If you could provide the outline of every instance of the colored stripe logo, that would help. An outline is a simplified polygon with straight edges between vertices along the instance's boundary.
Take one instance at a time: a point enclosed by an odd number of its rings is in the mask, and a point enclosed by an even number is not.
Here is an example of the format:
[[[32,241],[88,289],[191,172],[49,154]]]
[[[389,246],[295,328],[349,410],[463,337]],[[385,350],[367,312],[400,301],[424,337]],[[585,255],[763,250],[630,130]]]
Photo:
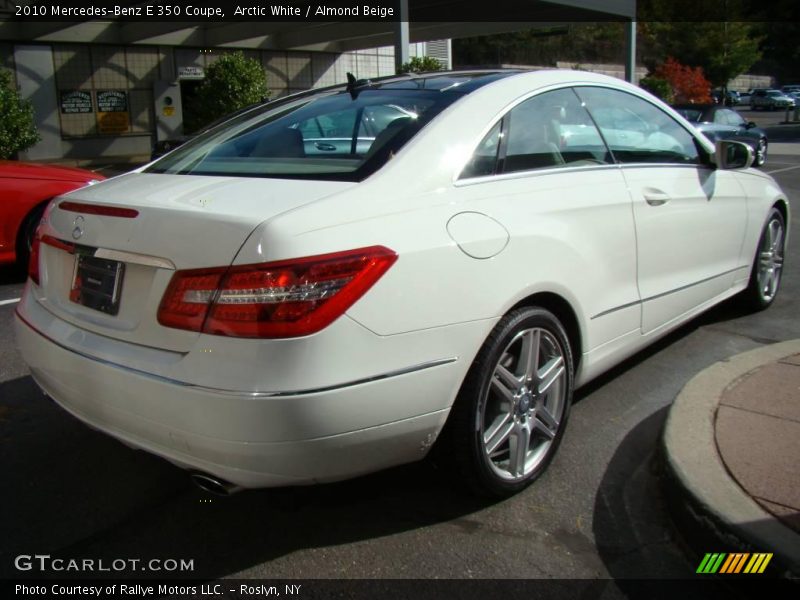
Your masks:
[[[759,574],[763,573],[773,556],[773,553],[706,553],[696,571],[699,574]]]

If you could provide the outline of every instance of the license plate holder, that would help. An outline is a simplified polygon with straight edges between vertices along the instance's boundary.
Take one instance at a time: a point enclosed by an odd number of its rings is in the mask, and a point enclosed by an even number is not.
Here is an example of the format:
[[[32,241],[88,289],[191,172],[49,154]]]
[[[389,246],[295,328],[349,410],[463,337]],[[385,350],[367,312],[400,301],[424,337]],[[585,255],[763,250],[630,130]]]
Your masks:
[[[76,253],[73,281],[70,296],[70,301],[113,316],[118,315],[125,264],[117,261],[94,257],[88,254]]]

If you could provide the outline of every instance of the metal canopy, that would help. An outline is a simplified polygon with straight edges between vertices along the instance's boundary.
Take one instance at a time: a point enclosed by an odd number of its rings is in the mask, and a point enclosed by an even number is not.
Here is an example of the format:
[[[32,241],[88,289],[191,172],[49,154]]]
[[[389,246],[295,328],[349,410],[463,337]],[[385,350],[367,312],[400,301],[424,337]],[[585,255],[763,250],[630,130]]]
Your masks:
[[[398,27],[396,22],[279,22],[263,21],[199,23],[195,22],[127,22],[112,20],[99,20],[79,23],[61,22],[20,22],[4,20],[0,11],[0,40],[51,43],[137,44],[174,46],[211,47],[275,50],[308,50],[340,52],[384,46],[395,45]],[[636,0],[494,0],[476,8],[460,0],[410,0],[409,42],[416,42],[499,33],[567,22],[608,19],[635,20]],[[467,15],[474,20],[469,22],[429,21],[414,20],[415,15],[440,15],[449,11],[452,15]],[[479,7],[484,11],[487,21],[481,22],[475,19]],[[497,22],[491,21],[498,14],[511,20]]]

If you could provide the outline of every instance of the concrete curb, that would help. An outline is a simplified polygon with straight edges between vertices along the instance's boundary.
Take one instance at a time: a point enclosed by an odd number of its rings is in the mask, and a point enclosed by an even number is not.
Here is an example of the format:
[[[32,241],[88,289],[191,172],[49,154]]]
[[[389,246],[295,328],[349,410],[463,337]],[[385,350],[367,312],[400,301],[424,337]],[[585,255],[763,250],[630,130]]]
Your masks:
[[[719,455],[715,439],[715,416],[722,394],[733,383],[755,369],[793,354],[800,352],[800,340],[792,340],[755,349],[714,364],[691,379],[678,395],[670,410],[663,436],[663,448],[670,490],[682,534],[706,544],[713,540],[722,547],[697,548],[698,552],[713,552],[732,547],[746,551],[775,552],[774,563],[785,571],[783,575],[790,578],[800,577],[800,536],[758,505],[730,476]]]

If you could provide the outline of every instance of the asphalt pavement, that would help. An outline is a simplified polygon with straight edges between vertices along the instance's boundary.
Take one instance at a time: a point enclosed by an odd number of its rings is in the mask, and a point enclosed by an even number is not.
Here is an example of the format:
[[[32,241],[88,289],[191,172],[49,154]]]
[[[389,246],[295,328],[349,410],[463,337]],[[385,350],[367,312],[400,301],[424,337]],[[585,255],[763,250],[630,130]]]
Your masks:
[[[133,450],[79,423],[44,397],[32,381],[15,348],[12,330],[13,300],[21,295],[23,277],[8,269],[0,270],[0,459],[7,493],[0,495],[0,571],[2,577],[30,576],[13,566],[19,554],[48,554],[65,557],[193,559],[193,572],[155,574],[181,577],[350,578],[684,578],[693,576],[704,553],[674,519],[661,448],[662,433],[671,406],[689,381],[709,367],[743,353],[800,338],[797,300],[800,289],[800,252],[797,239],[800,191],[800,157],[771,153],[764,170],[772,172],[792,201],[793,219],[781,292],[771,309],[751,315],[732,301],[721,304],[578,391],[563,444],[547,473],[525,492],[500,503],[472,499],[428,463],[420,463],[337,484],[295,489],[252,491],[226,498],[211,497],[191,487],[186,474],[161,459]],[[154,573],[123,572],[111,575],[150,576]]]

